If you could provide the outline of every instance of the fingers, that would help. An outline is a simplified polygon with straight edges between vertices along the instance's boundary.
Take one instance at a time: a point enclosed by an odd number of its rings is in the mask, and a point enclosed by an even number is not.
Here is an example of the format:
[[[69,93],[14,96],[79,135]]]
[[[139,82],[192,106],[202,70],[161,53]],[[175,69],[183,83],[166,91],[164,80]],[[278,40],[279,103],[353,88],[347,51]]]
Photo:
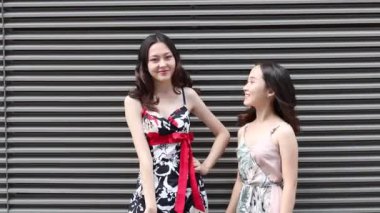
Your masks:
[[[194,156],[193,158],[193,164],[195,171],[195,172],[200,173],[201,169],[201,164],[198,159],[197,160]]]

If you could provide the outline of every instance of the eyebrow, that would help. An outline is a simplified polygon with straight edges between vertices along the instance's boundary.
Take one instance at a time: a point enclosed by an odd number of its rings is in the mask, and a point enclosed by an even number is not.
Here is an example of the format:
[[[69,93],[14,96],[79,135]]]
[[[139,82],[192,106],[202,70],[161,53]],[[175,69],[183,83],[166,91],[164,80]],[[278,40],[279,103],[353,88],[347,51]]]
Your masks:
[[[172,53],[170,52],[167,52],[163,53],[163,55],[172,55]],[[161,55],[155,54],[153,55],[148,56],[150,57],[158,57]]]

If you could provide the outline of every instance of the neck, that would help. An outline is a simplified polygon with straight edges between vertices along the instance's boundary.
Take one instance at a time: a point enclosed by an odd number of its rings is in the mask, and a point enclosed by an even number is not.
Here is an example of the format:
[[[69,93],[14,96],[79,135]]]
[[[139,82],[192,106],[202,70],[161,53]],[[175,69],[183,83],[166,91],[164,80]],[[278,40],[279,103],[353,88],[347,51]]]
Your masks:
[[[171,82],[169,81],[165,81],[167,82],[157,82],[153,83],[156,85],[154,85],[155,89],[155,94],[163,94],[168,93],[172,91],[173,91],[173,86]]]
[[[255,107],[256,113],[256,120],[259,122],[263,122],[271,119],[272,118],[276,117],[273,107],[270,105],[265,105],[267,106],[263,106]]]

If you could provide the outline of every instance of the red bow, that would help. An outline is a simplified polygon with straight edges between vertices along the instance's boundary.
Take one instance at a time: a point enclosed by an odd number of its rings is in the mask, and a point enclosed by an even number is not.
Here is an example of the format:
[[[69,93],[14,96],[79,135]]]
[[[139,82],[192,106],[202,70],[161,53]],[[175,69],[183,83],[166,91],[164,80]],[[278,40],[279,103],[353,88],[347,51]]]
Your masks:
[[[155,145],[171,143],[181,143],[180,167],[177,196],[175,206],[175,211],[178,213],[183,213],[184,211],[187,184],[188,176],[190,179],[190,186],[192,190],[192,194],[195,207],[200,210],[204,212],[205,210],[198,186],[195,174],[195,170],[193,164],[193,154],[191,148],[191,143],[193,139],[193,133],[184,133],[177,132],[166,135],[160,135],[157,133],[147,133],[148,140],[150,145]]]

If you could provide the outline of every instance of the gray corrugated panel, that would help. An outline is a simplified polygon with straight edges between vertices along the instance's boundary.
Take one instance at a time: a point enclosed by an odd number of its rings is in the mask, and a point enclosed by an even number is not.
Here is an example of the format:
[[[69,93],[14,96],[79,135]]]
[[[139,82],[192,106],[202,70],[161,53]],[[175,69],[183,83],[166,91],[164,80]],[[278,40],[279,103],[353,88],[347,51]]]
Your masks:
[[[123,178],[11,178],[7,181],[10,183],[26,183],[33,184],[40,183],[38,184],[45,183],[64,183],[85,184],[135,184],[136,180],[129,179]]]
[[[380,104],[338,104],[322,105],[316,104],[314,105],[302,106],[298,106],[297,109],[303,111],[315,111],[313,110],[322,111],[334,111],[353,110],[379,110],[380,108]]]
[[[6,71],[74,71],[72,72],[81,71],[131,71],[135,69],[135,65],[67,65],[63,64],[55,65],[34,65],[31,64],[27,65],[8,65],[5,67]],[[283,63],[284,66],[289,69],[337,69],[372,68],[376,68],[380,66],[380,62],[357,62],[353,63],[347,62],[332,62],[330,63],[296,63],[298,64],[290,63]],[[195,70],[222,71],[226,70],[230,71],[237,70],[241,70],[248,71],[252,66],[252,62],[248,63],[246,64],[223,64],[219,65],[209,64],[199,65],[191,64],[187,64],[183,67],[188,70]]]
[[[375,176],[371,176],[365,177],[366,176],[356,177],[326,177],[310,178],[312,177],[306,178],[299,178],[299,183],[316,183],[314,184],[323,183],[358,183],[362,182],[365,183],[378,182],[378,181],[380,177],[373,175]]]
[[[351,167],[345,168],[347,167],[335,167],[315,168],[300,168],[299,171],[300,173],[307,174],[313,174],[317,173],[323,175],[321,174],[334,175],[339,175],[343,173],[358,173],[365,172],[372,173],[370,172],[377,173],[380,171],[380,167],[376,166],[370,167],[371,166],[364,167],[366,166],[353,166],[347,165]]]
[[[99,167],[95,168],[61,168],[57,167],[49,168],[43,167],[41,168],[36,167],[32,168],[10,168],[8,171],[9,174],[19,174],[17,173],[24,174],[137,174],[139,169],[119,168],[106,168],[108,167],[102,168]],[[44,189],[46,193],[47,192],[49,191],[52,193],[62,193],[55,190],[48,189]],[[38,193],[32,189],[27,189],[26,187],[25,191],[29,191],[31,193]],[[17,193],[17,189],[16,188],[12,188],[9,192]],[[63,187],[62,191],[71,191],[69,190],[75,191],[76,189],[64,189]],[[81,189],[77,189],[78,194],[79,193],[81,193]],[[94,190],[92,190],[93,194],[97,192]]]
[[[8,91],[75,91],[79,92],[92,91],[103,91],[101,92],[110,91],[121,91],[126,93],[134,88],[131,86],[112,86],[108,85],[106,86],[9,86],[5,89]],[[357,84],[353,85],[347,84],[330,84],[322,85],[318,84],[314,85],[298,85],[297,89],[303,90],[326,89],[344,89],[367,88],[379,88],[380,85],[376,83],[370,84]],[[227,91],[242,91],[243,85],[230,86],[222,85],[215,85],[211,86],[207,85],[197,86],[202,91],[218,91],[222,90]]]
[[[303,153],[310,152],[308,153],[321,152],[327,152],[325,153],[332,152],[346,152],[355,151],[360,152],[375,151],[379,151],[380,149],[380,145],[362,145],[362,146],[358,144],[359,145],[353,146],[355,145],[347,146],[329,146],[309,147],[300,147],[300,152],[305,152]]]
[[[375,29],[369,30],[364,29],[359,31],[347,29],[343,30],[322,31],[312,30],[308,32],[300,31],[293,31],[289,32],[285,31],[271,32],[224,32],[216,33],[212,32],[202,33],[198,33],[190,32],[185,34],[183,33],[173,33],[167,34],[172,38],[177,40],[182,39],[211,39],[210,43],[214,39],[229,39],[233,38],[238,39],[245,39],[272,38],[270,39],[279,38],[325,38],[334,37],[332,38],[340,37],[344,38],[363,37],[371,37],[380,35],[380,30]],[[97,33],[91,34],[77,34],[68,32],[64,34],[54,34],[56,33],[48,34],[28,34],[16,35],[18,34],[5,35],[6,40],[87,40],[91,39],[104,40],[131,39],[136,39],[141,40],[145,38],[147,34],[134,34],[112,33],[112,34],[105,32],[101,34]]]
[[[62,64],[60,65],[10,65],[5,67],[6,71],[24,71],[22,70],[29,71],[43,70],[62,71],[71,71],[75,72],[79,70],[84,70],[92,71],[99,70],[103,71],[118,70],[123,71],[130,70],[134,70],[136,66],[132,65],[129,66],[125,65],[66,65]]]
[[[380,130],[380,125],[376,124],[365,124],[359,125],[351,124],[349,125],[327,125],[309,126],[303,126],[302,129],[304,131],[338,131],[357,130]]]
[[[332,18],[330,19],[301,19],[295,20],[291,19],[273,20],[238,20],[240,21],[232,20],[195,20],[173,21],[174,20],[166,21],[136,21],[132,22],[128,21],[108,21],[90,22],[92,21],[85,22],[81,21],[71,22],[51,22],[7,23],[4,24],[4,28],[8,29],[27,28],[83,28],[106,27],[110,28],[113,27],[125,27],[129,28],[138,27],[169,27],[173,26],[180,27],[189,27],[193,26],[202,27],[224,27],[239,26],[243,27],[250,26],[267,26],[276,25],[274,26],[283,25],[285,26],[290,25],[321,25],[344,24],[380,24],[380,18]]]
[[[7,110],[10,112],[121,112],[125,109],[121,106],[117,107],[110,107],[112,106],[104,107],[36,107],[27,107],[23,106],[25,107],[9,107]]]
[[[120,209],[120,208],[115,209],[105,208],[95,208],[95,207],[87,209],[83,209],[83,207],[77,207],[79,208],[72,207],[68,209],[66,208],[44,208],[38,207],[33,209],[29,208],[19,208],[10,210],[9,213],[68,213],[66,212],[75,213],[106,213],[104,212],[111,213],[125,213],[125,208]]]
[[[69,137],[12,137],[8,139],[9,144],[10,143],[33,143],[37,142],[41,144],[42,143],[103,143],[107,140],[107,143],[132,143],[132,141],[130,137],[97,137],[99,136],[87,137],[83,136],[79,137],[73,137],[67,136]]]
[[[119,148],[121,147],[115,148],[102,147],[90,148],[90,150],[87,146],[89,145],[84,145],[83,147],[67,148],[57,148],[51,147],[53,148],[46,147],[40,148],[42,147],[30,148],[10,148],[6,151],[9,153],[38,153],[42,154],[57,153],[108,153],[106,154],[118,153],[135,154],[136,150],[133,148]],[[194,152],[201,153],[205,153],[209,152],[208,148],[193,148]],[[234,152],[235,149],[227,149],[226,152]]]
[[[300,90],[313,90],[328,89],[332,90],[337,89],[339,90],[344,89],[369,89],[373,88],[374,89],[376,88],[380,88],[380,84],[378,83],[336,83],[334,84],[315,84],[299,85],[295,85],[296,88]]]
[[[7,121],[11,123],[18,123],[39,122],[47,123],[58,122],[67,122],[71,123],[86,122],[98,123],[105,122],[120,122],[124,123],[125,121],[125,117],[119,116],[121,117],[116,117],[106,116],[102,117],[96,116],[97,117],[85,116],[81,116],[71,117],[67,116],[63,117],[55,117],[51,116],[47,117],[30,117],[32,116],[23,117],[19,116],[21,117],[9,117],[8,116]],[[235,121],[238,119],[234,116],[230,117],[222,116],[217,116],[218,119],[222,121]],[[199,122],[199,119],[198,119],[193,118],[192,121],[196,121]]]
[[[226,124],[232,135],[231,142],[223,156],[205,180],[210,202],[210,212],[224,212],[236,175],[237,115],[246,109],[242,104],[242,88],[252,64],[261,59],[274,59],[290,69],[297,91],[298,107],[303,131],[298,137],[300,154],[299,187],[295,212],[379,212],[378,196],[380,151],[379,138],[379,66],[380,32],[378,28],[380,1],[307,0],[233,1],[49,1],[5,1],[6,45],[6,64],[7,117],[8,153],[11,212],[87,213],[106,212],[125,212],[135,185],[138,169],[136,154],[124,116],[123,99],[134,83],[135,61],[140,42],[153,30],[162,30],[175,40],[184,60],[185,68],[190,71],[196,87],[200,88],[202,97],[220,120]],[[213,139],[212,135],[197,118],[192,118],[192,129],[196,134],[193,151],[201,161],[209,152]]]
[[[340,203],[345,204],[345,203],[349,204],[354,203],[379,203],[380,201],[380,199],[376,197],[365,197],[361,198],[324,198],[306,199],[300,199],[299,202],[302,203],[322,203],[326,204],[333,203]]]
[[[104,107],[92,107],[94,106],[88,107],[90,106],[84,107],[57,107],[36,107],[21,106],[19,107],[9,107],[6,109],[10,112],[121,112],[125,111],[123,106],[115,107],[110,106]],[[228,110],[228,111],[241,112],[245,110],[246,108],[242,106],[232,106],[227,108],[225,107],[220,107],[216,106],[214,107],[209,107],[211,111],[223,111],[221,112]],[[364,105],[368,108],[378,106],[376,105]],[[362,105],[357,106],[361,108]]]
[[[344,134],[346,135],[339,136],[341,135],[325,136],[299,136],[299,140],[306,142],[311,141],[317,141],[321,142],[326,141],[337,141],[341,142],[350,141],[379,141],[380,139],[380,135],[375,134],[365,135],[364,134],[358,135]],[[346,118],[346,120],[349,120],[349,118]]]
[[[75,91],[79,92],[84,91],[103,91],[101,92],[110,91],[122,91],[127,93],[129,91],[134,88],[131,86],[112,86],[109,85],[105,86],[9,86],[7,87],[7,91]]]
[[[124,199],[118,199],[114,198],[104,199],[70,199],[66,198],[68,199],[26,199],[10,200],[10,204],[19,204],[23,205],[30,204],[35,205],[40,204],[38,205],[60,204],[79,205],[77,204],[90,205],[94,205],[115,204],[124,204],[125,206],[126,200]]]
[[[116,76],[106,75],[99,76],[73,75],[60,75],[56,76],[54,75],[50,76],[46,75],[42,76],[24,75],[18,76],[6,76],[6,80],[9,81],[65,81],[85,81],[83,82],[92,81],[130,81],[134,83],[136,77],[130,75],[126,76],[126,75],[119,76],[115,75]],[[214,81],[221,80],[246,80],[247,76],[239,75],[193,75],[191,79],[201,81],[216,80]],[[378,76],[374,72],[373,76]],[[354,74],[352,78],[357,78]],[[372,77],[372,75],[367,77],[369,78]]]
[[[343,212],[348,213],[376,213],[380,212],[380,208],[373,207],[371,208],[372,207],[347,208],[341,207],[343,208],[321,208],[316,211],[317,210],[308,209],[296,210],[293,212],[298,213],[339,213]]]
[[[56,127],[42,126],[40,127],[8,127],[7,131],[10,132],[18,133],[27,132],[34,133],[43,132],[47,133],[52,132],[58,133],[61,132],[69,132],[76,133],[74,132],[87,133],[101,132],[104,133],[118,133],[116,132],[122,133],[126,132],[129,130],[125,127],[82,127],[84,126],[76,127],[71,127],[67,126],[61,127]],[[204,127],[194,127],[191,131],[198,132],[210,132],[208,128]],[[230,131],[236,130],[238,128],[236,127],[229,127]],[[375,125],[374,129],[378,129]],[[339,129],[338,126],[337,129]]]
[[[331,59],[338,58],[360,58],[379,57],[380,53],[372,51],[366,52],[356,52],[348,53],[350,52],[340,53],[287,53],[281,54],[277,53],[267,54],[253,54],[255,53],[247,54],[204,54],[190,55],[184,54],[181,56],[183,60],[225,60],[232,59],[230,60],[243,59],[255,60],[286,59],[298,58],[301,59],[320,59],[327,58]],[[73,60],[71,61],[84,60],[94,61],[103,60],[137,60],[137,55],[109,55],[111,54],[103,55],[97,55],[93,54],[89,55],[28,55],[19,55],[10,55],[5,57],[6,60],[12,60],[16,61],[21,60],[29,61],[40,60],[54,60],[58,61],[65,60]]]
[[[334,79],[338,80],[349,79],[366,79],[366,78],[370,79],[379,78],[380,80],[380,73],[374,72],[372,73],[350,73],[332,74],[328,73],[322,74],[296,74],[292,75],[292,79],[295,80],[330,80]]]
[[[325,157],[305,157],[300,159],[300,162],[304,163],[305,162],[313,162],[317,163],[328,162],[379,162],[380,160],[380,156],[371,156],[365,155],[367,156],[358,156],[340,157],[329,157],[331,156]]]
[[[25,158],[9,159],[8,162],[11,163],[21,163],[25,164],[40,163],[47,163],[45,162],[54,163],[65,163],[69,164],[76,163],[86,163],[90,164],[105,163],[138,163],[138,159],[134,158],[114,158],[108,157],[100,158],[87,158],[89,157],[81,158],[77,158],[73,157],[67,158],[52,158],[46,157],[48,158]]]
[[[158,6],[179,5],[235,5],[276,4],[280,3],[283,4],[331,4],[354,3],[378,3],[378,0],[367,0],[364,2],[359,2],[356,0],[269,0],[265,1],[253,0],[237,0],[232,2],[227,0],[217,0],[219,1],[211,0],[200,1],[198,0],[190,0],[162,1],[149,1],[143,0],[145,1],[77,1],[73,2],[67,1],[53,1],[47,2],[43,1],[29,2],[8,2],[4,3],[4,7],[61,7],[74,6],[78,7],[101,6],[141,6],[154,5]]]
[[[176,44],[176,47],[181,50],[199,50],[222,49],[253,49],[257,48],[264,49],[291,48],[291,49],[298,48],[337,48],[341,47],[345,48],[350,47],[380,47],[380,42],[374,41],[340,41],[338,42],[316,42],[312,43],[308,42],[303,42],[271,43],[228,43],[214,44],[210,43],[204,44]],[[111,44],[107,45],[95,44],[62,45],[7,45],[6,50],[71,50],[138,50],[139,45],[122,45],[124,44],[116,45]]]
[[[35,167],[33,168],[11,168],[8,170],[9,174],[137,174],[139,170],[136,168],[137,169],[123,168],[109,168],[107,167],[103,168],[99,167],[95,168],[63,168],[55,167],[49,168],[43,167],[41,168]],[[212,170],[210,174],[220,174],[231,173],[236,174],[236,169],[219,169],[217,168]],[[33,192],[33,190],[29,189],[30,190],[28,191]],[[78,193],[80,192],[78,188]],[[14,189],[9,189],[12,190],[16,190]],[[62,190],[66,190],[67,189],[62,189]],[[13,192],[17,192],[15,191],[10,191]],[[54,192],[57,193],[59,192]]]
[[[45,81],[68,81],[72,82],[75,81],[82,81],[86,82],[89,81],[120,81],[135,81],[135,77],[133,76],[112,76],[108,75],[96,76],[86,76],[84,75],[80,76],[74,75],[76,76],[69,75],[49,76],[48,75],[44,76],[23,75],[21,76],[6,76],[6,80],[9,81],[40,81],[38,82]]]
[[[175,16],[204,15],[208,16],[213,15],[213,16],[220,15],[228,16],[253,15],[273,15],[296,14],[343,14],[358,13],[362,14],[369,13],[380,13],[380,8],[315,8],[309,9],[305,8],[297,9],[279,8],[281,9],[230,9],[222,10],[218,9],[210,10],[155,10],[145,11],[147,10],[133,11],[75,11],[77,12],[69,11],[60,11],[52,12],[48,11],[42,12],[6,12],[3,17],[10,18],[19,18],[24,17],[28,18],[45,17],[95,17],[99,16],[104,17],[114,17],[135,16],[139,17],[144,16]]]
[[[380,94],[373,93],[375,94],[337,94],[311,95],[298,95],[297,98],[298,101],[307,100],[344,100],[371,99],[376,99],[380,98]],[[332,89],[327,87],[322,89]],[[347,89],[343,87],[339,89]],[[362,89],[364,88],[360,87],[358,88]],[[349,88],[352,89],[354,88]]]
[[[107,185],[118,184],[136,184],[136,180],[129,179],[123,178],[11,178],[7,181],[10,183],[38,184],[54,184],[52,183],[59,184],[71,183],[74,184],[83,184],[83,186],[87,185],[96,184],[103,184]],[[214,178],[207,178],[209,179],[205,180],[206,184],[213,184],[232,183],[235,181],[231,179],[219,178],[220,179]],[[372,180],[367,180],[370,181]]]
[[[8,153],[42,153],[40,154],[47,153],[109,153],[107,154],[116,153],[134,153],[136,152],[134,148],[122,148],[118,147],[114,148],[102,147],[95,147],[89,148],[86,146],[82,146],[84,147],[76,147],[70,148],[72,147],[66,148],[59,148],[61,147],[56,148],[52,147],[52,148],[47,147],[39,148],[35,147],[31,148],[11,148],[7,149]]]
[[[87,101],[100,102],[119,101],[123,102],[125,97],[126,96],[106,96],[108,97],[100,96],[94,96],[96,97],[88,96],[64,96],[60,97],[54,96],[19,96],[17,97],[7,97],[8,102],[9,101],[16,101],[14,102],[21,101],[25,102],[48,101],[52,102],[55,101],[60,101],[64,102],[69,101]],[[214,102],[227,100],[232,101],[241,101],[243,100],[243,96],[202,96],[203,101],[216,101]],[[298,100],[303,100],[303,98],[302,98]],[[124,88],[123,90],[120,91],[124,91]],[[360,100],[360,97],[356,97],[359,98]],[[307,100],[309,99],[304,98]],[[15,90],[18,91],[20,90]]]

